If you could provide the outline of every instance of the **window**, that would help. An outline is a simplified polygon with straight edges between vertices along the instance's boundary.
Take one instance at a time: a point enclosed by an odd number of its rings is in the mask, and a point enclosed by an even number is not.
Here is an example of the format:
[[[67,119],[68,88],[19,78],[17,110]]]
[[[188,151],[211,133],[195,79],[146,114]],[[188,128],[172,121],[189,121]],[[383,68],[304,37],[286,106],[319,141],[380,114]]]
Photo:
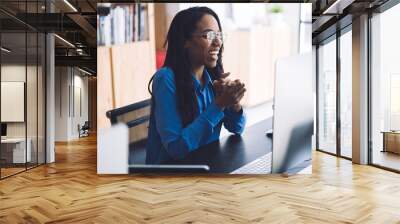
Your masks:
[[[310,33],[312,33],[312,19],[311,5],[309,4],[301,4],[300,7],[300,21],[299,42],[299,52],[302,53],[308,52],[312,50],[311,48],[312,44],[312,39]]]
[[[340,148],[341,156],[352,158],[352,36],[351,27],[348,27],[351,29],[340,36],[340,123],[340,144],[341,144]]]
[[[372,164],[396,170],[400,170],[400,132],[392,132],[400,129],[400,64],[398,60],[398,54],[400,51],[400,33],[397,27],[400,20],[400,6],[399,4],[379,14],[374,14],[371,20],[371,38],[372,42],[371,69],[371,97],[370,101],[371,107],[370,115],[372,148],[371,159]]]
[[[318,149],[324,151],[336,154],[336,40],[334,39],[324,44],[319,46],[318,51],[318,60],[317,62],[319,66],[318,73],[318,116],[319,120],[318,125]]]

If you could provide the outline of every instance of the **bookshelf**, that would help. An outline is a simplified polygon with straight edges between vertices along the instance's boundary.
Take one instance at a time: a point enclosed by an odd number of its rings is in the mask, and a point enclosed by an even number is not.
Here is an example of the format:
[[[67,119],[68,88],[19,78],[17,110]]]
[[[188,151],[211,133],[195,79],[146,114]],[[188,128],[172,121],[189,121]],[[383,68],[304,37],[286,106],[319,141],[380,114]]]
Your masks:
[[[130,4],[116,3],[101,3],[98,5],[97,28],[97,46],[107,46],[140,41],[149,40],[149,4],[145,3]]]
[[[154,5],[151,3],[142,4],[146,12],[142,16],[142,21],[148,21],[142,23],[142,28],[132,27],[132,31],[143,30],[143,34],[136,34],[137,40],[133,34],[133,39],[125,38],[115,41],[111,39],[106,45],[105,43],[97,48],[98,86],[97,92],[98,96],[97,101],[97,129],[106,128],[111,126],[110,122],[106,116],[106,111],[124,106],[149,98],[150,96],[147,90],[147,83],[156,70],[155,61],[155,46],[154,23]],[[139,129],[131,139],[137,140],[147,136],[147,127],[139,127]],[[137,23],[126,21],[127,24],[133,24],[132,26],[139,24]],[[116,6],[109,3],[105,4],[111,8]],[[122,7],[127,4],[117,4]],[[128,4],[131,5],[136,5],[136,9],[138,4]],[[129,11],[134,13],[134,10]],[[106,35],[105,33],[100,35]]]

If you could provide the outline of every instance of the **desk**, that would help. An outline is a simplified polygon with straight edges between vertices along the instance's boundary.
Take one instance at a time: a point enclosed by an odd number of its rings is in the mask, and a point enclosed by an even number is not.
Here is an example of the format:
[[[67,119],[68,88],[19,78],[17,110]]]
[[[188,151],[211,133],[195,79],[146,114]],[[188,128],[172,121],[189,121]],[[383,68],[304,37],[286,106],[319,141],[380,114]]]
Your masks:
[[[383,148],[382,152],[390,152],[400,154],[400,132],[390,131],[384,131],[380,133],[383,133]]]
[[[231,135],[209,144],[203,146],[186,156],[185,159],[176,161],[168,161],[167,164],[191,164],[208,165],[210,168],[210,173],[229,173],[247,164],[272,151],[272,140],[265,135],[265,132],[272,127],[272,118],[269,118],[246,128],[244,132],[241,136],[237,135]],[[132,144],[130,152],[130,160],[137,164],[144,164],[143,157],[145,153],[141,150],[132,150],[132,148],[136,146]],[[137,157],[142,160],[138,162]]]
[[[26,149],[26,155],[25,152],[25,138],[8,138],[4,139],[1,139],[2,150],[1,155],[2,155],[2,159],[5,159],[6,163],[25,163],[26,157],[27,159],[26,163],[31,161],[31,145],[32,143],[30,138],[27,138],[26,142],[28,143]]]

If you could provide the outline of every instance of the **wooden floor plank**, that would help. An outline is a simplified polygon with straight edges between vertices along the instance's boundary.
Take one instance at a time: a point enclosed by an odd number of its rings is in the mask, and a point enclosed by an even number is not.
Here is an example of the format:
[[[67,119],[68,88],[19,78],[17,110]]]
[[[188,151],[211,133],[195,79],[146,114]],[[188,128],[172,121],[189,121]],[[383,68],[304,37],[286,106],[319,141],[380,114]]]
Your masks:
[[[139,175],[135,176],[121,175],[106,175],[100,176],[96,174],[96,138],[92,136],[81,140],[56,144],[56,163],[42,166],[0,181],[0,223],[400,223],[400,175],[369,166],[356,165],[347,160],[341,159],[319,152],[313,152],[313,174],[284,177],[278,175],[260,176],[254,175],[250,176],[240,175],[236,176],[224,175],[199,176],[185,175],[169,176]]]

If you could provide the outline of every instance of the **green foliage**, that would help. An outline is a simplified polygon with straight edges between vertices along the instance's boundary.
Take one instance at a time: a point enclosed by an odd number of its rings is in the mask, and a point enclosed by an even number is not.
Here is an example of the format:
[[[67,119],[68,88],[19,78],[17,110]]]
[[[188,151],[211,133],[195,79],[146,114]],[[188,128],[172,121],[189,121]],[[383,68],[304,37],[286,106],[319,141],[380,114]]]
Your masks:
[[[276,5],[274,6],[270,9],[271,14],[272,13],[282,13],[283,12],[283,8],[281,6],[277,5]]]

